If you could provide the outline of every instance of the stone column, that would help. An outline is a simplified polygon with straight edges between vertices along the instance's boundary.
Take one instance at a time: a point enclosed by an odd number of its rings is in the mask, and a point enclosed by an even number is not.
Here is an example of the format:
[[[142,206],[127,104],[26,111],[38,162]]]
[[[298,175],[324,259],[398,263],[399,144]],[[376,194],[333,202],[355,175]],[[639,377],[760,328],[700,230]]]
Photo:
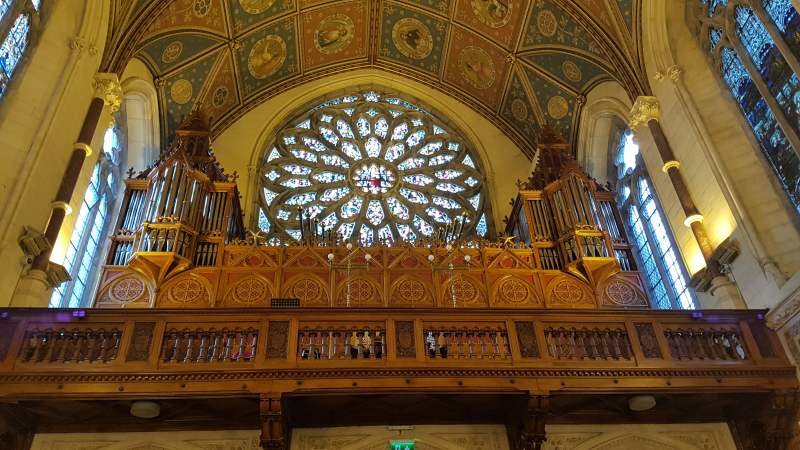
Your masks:
[[[89,157],[93,152],[90,146],[105,106],[108,106],[112,118],[110,124],[104,122],[103,126],[113,125],[113,116],[119,108],[123,98],[120,84],[116,74],[98,73],[93,81],[94,95],[76,143],[75,143],[60,186],[55,199],[51,204],[52,210],[44,234],[52,245],[55,245],[65,217],[70,211],[69,205],[79,178],[85,158]],[[11,302],[11,306],[45,307],[49,304],[45,294],[50,286],[46,275],[52,248],[35,257],[31,267],[26,274],[21,277]]]

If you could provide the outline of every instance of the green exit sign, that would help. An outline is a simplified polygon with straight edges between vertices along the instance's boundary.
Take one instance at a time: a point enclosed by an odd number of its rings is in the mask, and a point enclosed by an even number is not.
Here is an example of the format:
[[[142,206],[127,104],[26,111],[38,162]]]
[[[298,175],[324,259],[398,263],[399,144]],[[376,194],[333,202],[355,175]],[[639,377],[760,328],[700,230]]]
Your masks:
[[[408,441],[390,441],[390,450],[415,450],[415,443],[412,439]]]

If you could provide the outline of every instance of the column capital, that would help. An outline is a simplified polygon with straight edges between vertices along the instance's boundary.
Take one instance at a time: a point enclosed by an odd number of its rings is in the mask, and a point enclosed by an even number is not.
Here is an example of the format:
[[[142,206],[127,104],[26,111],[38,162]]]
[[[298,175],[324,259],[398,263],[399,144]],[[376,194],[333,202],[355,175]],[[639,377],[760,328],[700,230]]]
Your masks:
[[[648,96],[640,96],[637,99],[630,113],[631,119],[628,125],[632,132],[637,132],[636,131],[640,125],[646,125],[649,121],[654,120],[658,121],[660,116],[660,104],[656,97]]]
[[[123,95],[120,83],[116,74],[112,73],[97,73],[93,81],[92,85],[94,89],[94,97],[102,99],[105,105],[110,107],[112,118],[121,105],[123,99]]]

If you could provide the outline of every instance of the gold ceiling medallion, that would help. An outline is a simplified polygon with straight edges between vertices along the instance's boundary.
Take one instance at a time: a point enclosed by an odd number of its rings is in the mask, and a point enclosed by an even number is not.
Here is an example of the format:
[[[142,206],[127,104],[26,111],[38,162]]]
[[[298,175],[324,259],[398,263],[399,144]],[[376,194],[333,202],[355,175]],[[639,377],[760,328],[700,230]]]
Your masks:
[[[515,99],[511,105],[511,109],[514,117],[518,120],[523,122],[527,119],[528,115],[527,107],[525,104],[525,102],[519,99]]]
[[[222,86],[224,87],[220,87],[216,90],[212,100],[214,107],[219,107],[223,105],[227,99],[228,95],[228,91],[226,87]]]
[[[548,37],[552,37],[556,32],[558,28],[557,20],[555,16],[551,11],[547,10],[541,10],[537,17],[537,26],[539,30],[544,36]]]
[[[477,89],[487,89],[492,85],[495,79],[495,70],[493,62],[488,53],[482,48],[475,46],[467,46],[460,52],[458,62],[459,68],[464,79]]]
[[[193,92],[193,88],[190,82],[183,79],[179,79],[172,84],[171,91],[171,96],[173,100],[178,104],[184,104],[190,101],[192,97]]]
[[[193,7],[193,12],[196,17],[201,18],[207,15],[211,11],[212,7],[212,0],[195,0]]]
[[[274,4],[275,0],[238,0],[241,6],[247,13],[252,14],[258,14],[265,11],[269,8]]]
[[[248,58],[248,68],[250,73],[253,77],[261,79],[269,77],[280,69],[286,57],[286,43],[281,37],[274,35],[270,35],[258,41],[253,47]]]
[[[560,96],[554,96],[549,100],[548,105],[548,113],[553,119],[558,120],[566,116],[568,109],[568,102],[564,97]]]
[[[508,23],[512,15],[513,0],[471,0],[472,9],[480,21],[493,28],[498,28],[503,26]]]
[[[163,52],[161,60],[165,63],[171,63],[178,59],[182,53],[183,47],[182,43],[179,40],[168,45]]]
[[[428,28],[421,22],[412,18],[407,18],[397,21],[392,30],[392,38],[395,45],[402,54],[413,59],[422,59],[428,56],[431,52],[433,48],[432,36]]]
[[[317,27],[314,36],[314,44],[318,51],[323,54],[330,55],[338,53],[342,51],[350,44],[354,37],[355,31],[355,27],[351,18],[344,14],[335,14],[327,17],[320,22]]]
[[[582,73],[579,67],[574,63],[570,61],[565,61],[562,65],[562,70],[566,78],[571,81],[576,83],[581,81],[582,77]]]

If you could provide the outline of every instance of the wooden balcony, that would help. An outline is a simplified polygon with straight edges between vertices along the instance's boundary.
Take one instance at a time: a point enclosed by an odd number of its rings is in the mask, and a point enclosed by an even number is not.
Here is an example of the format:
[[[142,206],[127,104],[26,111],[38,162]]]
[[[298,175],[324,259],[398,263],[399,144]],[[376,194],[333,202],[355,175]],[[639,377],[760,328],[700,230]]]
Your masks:
[[[84,310],[6,309],[0,322],[0,396],[8,400],[59,398],[72,395],[98,399],[131,397],[249,395],[308,392],[347,393],[443,391],[512,393],[517,392],[560,393],[577,392],[764,392],[797,388],[797,378],[774,332],[765,326],[761,311],[652,311],[476,309],[343,308],[243,309],[94,309]]]

